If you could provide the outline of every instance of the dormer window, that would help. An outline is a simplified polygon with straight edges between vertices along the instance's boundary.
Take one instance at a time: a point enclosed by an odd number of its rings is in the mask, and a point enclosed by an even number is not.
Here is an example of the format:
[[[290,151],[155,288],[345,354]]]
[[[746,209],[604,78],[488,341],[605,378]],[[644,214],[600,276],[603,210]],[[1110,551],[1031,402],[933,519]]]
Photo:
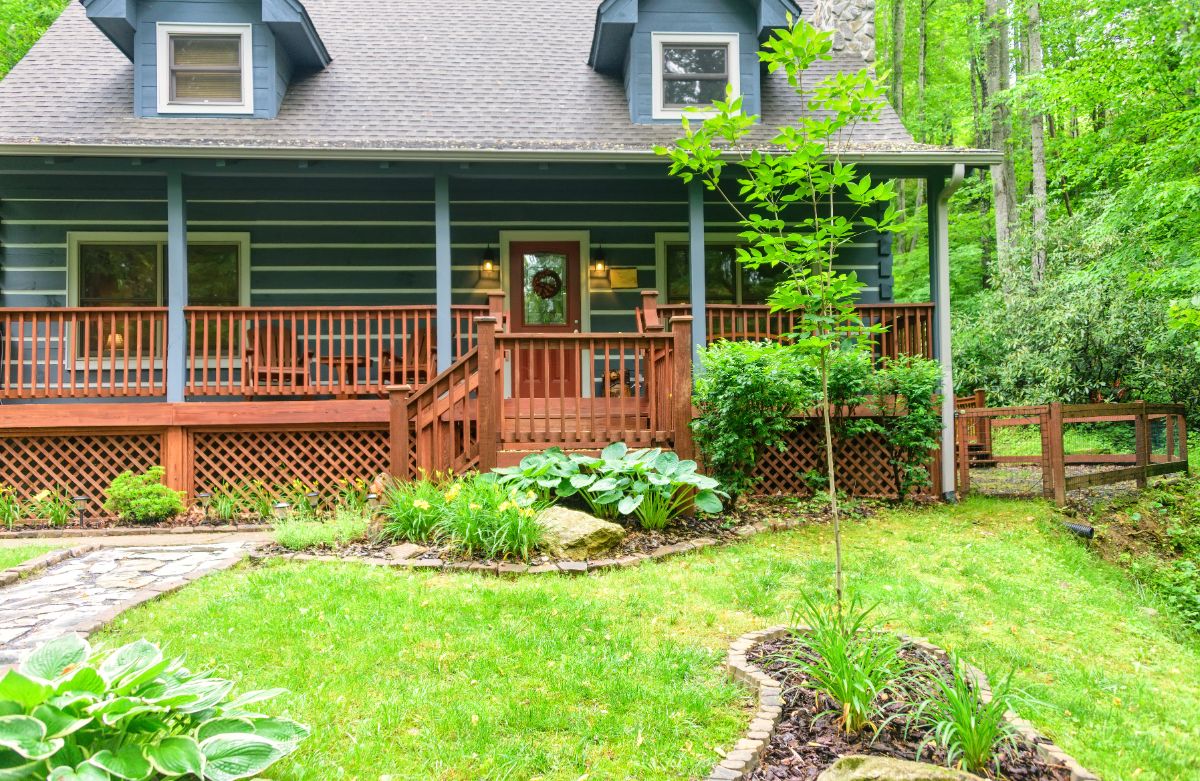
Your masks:
[[[653,118],[658,119],[678,119],[690,108],[702,109],[718,100],[724,100],[730,86],[735,96],[740,93],[738,34],[677,34],[655,33],[652,38],[653,86]]]
[[[158,112],[188,114],[253,114],[253,47],[251,25],[200,25],[159,23],[158,28]]]

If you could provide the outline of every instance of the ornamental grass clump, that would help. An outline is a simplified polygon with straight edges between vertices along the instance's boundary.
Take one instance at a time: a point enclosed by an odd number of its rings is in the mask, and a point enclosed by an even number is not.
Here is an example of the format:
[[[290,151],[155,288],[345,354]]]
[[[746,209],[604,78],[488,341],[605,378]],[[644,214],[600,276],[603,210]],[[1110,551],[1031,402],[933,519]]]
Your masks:
[[[365,513],[338,508],[330,518],[322,520],[311,520],[302,516],[292,515],[273,522],[273,531],[276,543],[290,550],[307,550],[316,548],[333,549],[364,539],[367,535],[369,522]]]
[[[233,682],[188,670],[179,659],[166,658],[159,647],[143,639],[109,652],[94,652],[85,640],[69,634],[39,647],[18,669],[9,670],[0,681],[0,778],[27,781],[103,781],[187,778],[205,781],[232,781],[257,776],[295,749],[310,733],[309,727],[289,719],[261,714],[261,703],[286,692],[280,688],[232,695]]]
[[[163,483],[165,472],[162,466],[154,466],[142,475],[127,471],[115,478],[106,490],[105,510],[117,516],[120,520],[146,524],[167,521],[184,512],[184,494],[170,488]]]
[[[819,704],[823,696],[834,706],[822,714],[836,714],[842,730],[847,734],[857,734],[868,728],[878,731],[884,696],[899,689],[913,674],[907,671],[899,655],[900,640],[892,634],[875,630],[868,620],[874,608],[864,608],[856,597],[844,604],[816,602],[805,595],[797,612],[798,622],[807,628],[799,631],[799,637],[808,652],[794,652],[788,659],[802,675],[802,686],[815,692]]]
[[[983,690],[969,680],[963,663],[956,657],[951,657],[952,670],[948,678],[938,674],[931,675],[934,696],[920,703],[907,719],[909,729],[916,727],[928,734],[917,750],[918,760],[927,746],[936,745],[944,749],[946,765],[979,774],[990,768],[994,771],[999,770],[999,755],[1004,748],[1016,746],[1017,732],[1004,715],[1014,708],[1020,698],[1011,691],[1011,674],[998,684],[992,686],[990,699],[985,699]]]
[[[19,497],[13,488],[5,486],[0,486],[0,524],[4,525],[8,530],[12,530],[17,521],[21,519],[23,510]]]

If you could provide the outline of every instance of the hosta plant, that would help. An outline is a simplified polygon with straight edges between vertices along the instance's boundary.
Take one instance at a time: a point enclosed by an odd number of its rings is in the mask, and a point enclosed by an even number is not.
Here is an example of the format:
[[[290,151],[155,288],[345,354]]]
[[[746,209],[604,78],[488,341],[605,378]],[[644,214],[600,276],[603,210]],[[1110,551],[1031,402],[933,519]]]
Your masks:
[[[635,516],[643,528],[654,530],[663,528],[691,506],[703,512],[718,513],[723,509],[722,498],[728,498],[715,480],[698,473],[696,461],[680,459],[674,452],[651,449],[630,451],[624,443],[614,443],[604,449],[599,458],[573,457],[583,468],[583,473],[570,484],[582,492],[589,503],[607,508],[615,505],[618,514]]]
[[[143,639],[109,652],[94,652],[86,641],[69,634],[39,647],[18,669],[9,670],[0,681],[0,780],[9,781],[136,781],[181,778],[224,781],[254,777],[291,752],[309,733],[308,727],[288,719],[260,714],[258,704],[283,692],[275,689],[232,695],[233,682],[187,670],[181,660],[166,658],[157,646]]]
[[[541,501],[550,502],[563,495],[571,495],[575,492],[570,489],[571,478],[579,474],[579,463],[566,455],[560,448],[552,447],[543,451],[525,456],[517,466],[498,468],[493,470],[497,475],[500,483],[523,494],[529,491],[535,492]]]

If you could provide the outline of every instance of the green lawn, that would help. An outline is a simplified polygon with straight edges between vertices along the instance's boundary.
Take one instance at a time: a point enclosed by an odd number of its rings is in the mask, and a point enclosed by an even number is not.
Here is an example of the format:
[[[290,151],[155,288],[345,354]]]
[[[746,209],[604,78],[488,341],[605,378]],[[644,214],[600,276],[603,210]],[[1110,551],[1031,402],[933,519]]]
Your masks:
[[[42,555],[62,546],[42,545],[30,545],[17,547],[0,547],[0,571],[9,568]]]
[[[748,723],[747,699],[718,672],[728,642],[743,631],[784,621],[801,588],[823,588],[831,577],[831,530],[815,527],[599,577],[525,579],[513,582],[462,575],[396,572],[349,564],[277,563],[216,575],[121,618],[103,639],[110,643],[145,636],[185,653],[193,666],[212,666],[251,687],[285,686],[294,691],[277,704],[314,727],[314,736],[271,776],[278,779],[639,779],[678,779],[703,775]],[[1200,778],[1200,647],[1164,614],[1155,616],[1121,571],[1101,562],[1062,532],[1043,503],[975,498],[958,507],[899,511],[852,525],[846,534],[849,584],[878,602],[895,628],[929,637],[996,674],[1016,668],[1016,682],[1044,704],[1031,719],[1104,779]]]

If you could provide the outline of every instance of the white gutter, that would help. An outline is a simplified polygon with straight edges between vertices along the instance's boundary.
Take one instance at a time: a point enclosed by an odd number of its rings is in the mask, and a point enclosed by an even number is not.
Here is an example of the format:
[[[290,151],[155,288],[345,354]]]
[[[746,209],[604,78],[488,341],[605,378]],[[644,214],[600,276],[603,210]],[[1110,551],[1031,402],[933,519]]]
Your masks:
[[[941,458],[941,475],[943,498],[949,501],[956,501],[955,471],[955,398],[953,378],[951,327],[950,274],[948,223],[949,200],[961,186],[965,176],[965,164],[959,163],[954,165],[952,174],[939,193],[936,204],[936,285],[935,314],[937,329],[936,353],[941,363],[943,377]]]
[[[452,163],[475,162],[633,162],[646,163],[662,159],[650,149],[572,150],[521,150],[452,148],[405,150],[394,149],[314,148],[240,146],[201,146],[107,145],[59,143],[29,143],[25,144],[0,144],[0,156],[43,157],[136,157],[170,159],[230,159],[239,158],[262,159],[398,162],[437,162]],[[884,151],[836,152],[828,156],[847,162],[884,165],[927,166],[960,164],[983,167],[998,164],[1003,160],[1000,153],[988,150],[902,150]],[[723,156],[732,158],[741,153],[729,152]]]

